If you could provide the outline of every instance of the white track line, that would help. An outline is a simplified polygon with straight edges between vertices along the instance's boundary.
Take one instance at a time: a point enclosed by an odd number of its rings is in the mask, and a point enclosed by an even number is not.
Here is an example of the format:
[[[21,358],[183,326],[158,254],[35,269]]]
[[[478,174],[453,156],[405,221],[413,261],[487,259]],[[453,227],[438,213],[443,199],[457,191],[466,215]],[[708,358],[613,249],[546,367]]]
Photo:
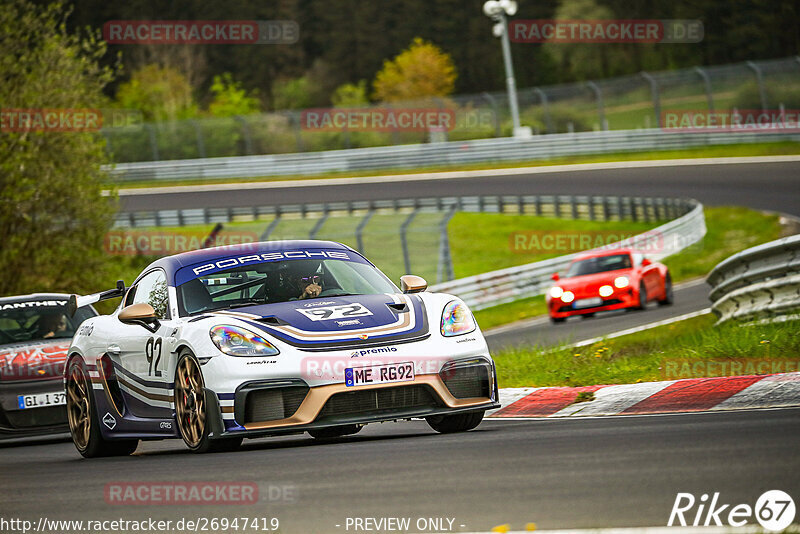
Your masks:
[[[418,181],[504,176],[618,169],[734,164],[763,163],[784,163],[800,161],[800,156],[780,156],[729,157],[711,158],[695,158],[610,162],[492,169],[467,171],[452,171],[345,178],[330,178],[244,182],[239,181],[228,183],[118,189],[118,196],[126,196],[254,189],[316,187],[321,186],[367,184]]]
[[[577,342],[567,346],[569,348],[576,348],[581,347],[595,343],[604,339],[610,339],[631,334],[685,320],[705,314],[711,313],[711,308],[704,308],[704,309],[659,321],[640,326],[627,329],[601,336]]]

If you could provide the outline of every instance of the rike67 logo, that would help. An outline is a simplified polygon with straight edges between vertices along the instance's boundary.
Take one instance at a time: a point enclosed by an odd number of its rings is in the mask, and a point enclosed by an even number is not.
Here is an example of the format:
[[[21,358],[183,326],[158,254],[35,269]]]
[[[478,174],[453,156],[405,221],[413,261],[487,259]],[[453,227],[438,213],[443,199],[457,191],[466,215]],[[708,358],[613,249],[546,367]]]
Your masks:
[[[698,500],[692,493],[678,493],[672,508],[667,526],[722,526],[726,524],[735,527],[741,527],[756,520],[766,531],[778,532],[786,529],[794,520],[796,512],[795,504],[790,495],[780,490],[770,490],[762,494],[757,500],[754,507],[747,504],[730,505],[721,501],[719,492],[714,492],[710,499],[708,494],[703,494]]]

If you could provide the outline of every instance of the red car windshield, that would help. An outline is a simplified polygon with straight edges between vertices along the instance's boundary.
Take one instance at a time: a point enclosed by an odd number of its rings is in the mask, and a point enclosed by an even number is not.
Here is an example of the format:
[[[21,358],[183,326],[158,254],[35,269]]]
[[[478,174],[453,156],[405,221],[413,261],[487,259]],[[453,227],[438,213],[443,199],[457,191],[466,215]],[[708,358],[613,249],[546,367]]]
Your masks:
[[[85,320],[94,315],[89,307],[78,308],[74,316],[70,316],[64,305],[52,305],[55,301],[31,300],[33,301],[11,303],[3,305],[0,311],[0,345],[10,344],[22,342],[33,342],[50,339],[71,339],[79,325]]]
[[[615,254],[617,255],[602,256],[589,258],[573,262],[569,268],[566,277],[571,277],[594,274],[604,272],[631,268],[631,259],[629,254]]]

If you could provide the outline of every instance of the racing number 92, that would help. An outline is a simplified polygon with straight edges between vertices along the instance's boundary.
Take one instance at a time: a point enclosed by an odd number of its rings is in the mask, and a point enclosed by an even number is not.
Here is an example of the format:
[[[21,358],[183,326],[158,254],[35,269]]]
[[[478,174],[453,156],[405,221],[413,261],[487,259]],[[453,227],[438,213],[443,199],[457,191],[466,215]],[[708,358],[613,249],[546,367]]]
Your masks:
[[[162,351],[162,338],[156,338],[152,337],[147,340],[145,347],[145,355],[149,366],[148,375],[161,376],[161,372],[158,368],[161,359]]]

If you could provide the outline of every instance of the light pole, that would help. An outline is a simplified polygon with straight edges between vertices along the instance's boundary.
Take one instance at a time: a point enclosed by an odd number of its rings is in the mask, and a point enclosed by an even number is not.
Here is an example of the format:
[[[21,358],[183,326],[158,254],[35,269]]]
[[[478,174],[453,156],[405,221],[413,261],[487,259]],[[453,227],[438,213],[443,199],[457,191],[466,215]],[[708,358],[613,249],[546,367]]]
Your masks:
[[[513,136],[518,137],[530,137],[531,129],[520,125],[516,87],[512,64],[508,31],[507,16],[513,16],[517,11],[517,2],[513,0],[487,0],[483,6],[483,13],[494,21],[493,34],[501,39],[504,62],[509,103],[513,126]]]

